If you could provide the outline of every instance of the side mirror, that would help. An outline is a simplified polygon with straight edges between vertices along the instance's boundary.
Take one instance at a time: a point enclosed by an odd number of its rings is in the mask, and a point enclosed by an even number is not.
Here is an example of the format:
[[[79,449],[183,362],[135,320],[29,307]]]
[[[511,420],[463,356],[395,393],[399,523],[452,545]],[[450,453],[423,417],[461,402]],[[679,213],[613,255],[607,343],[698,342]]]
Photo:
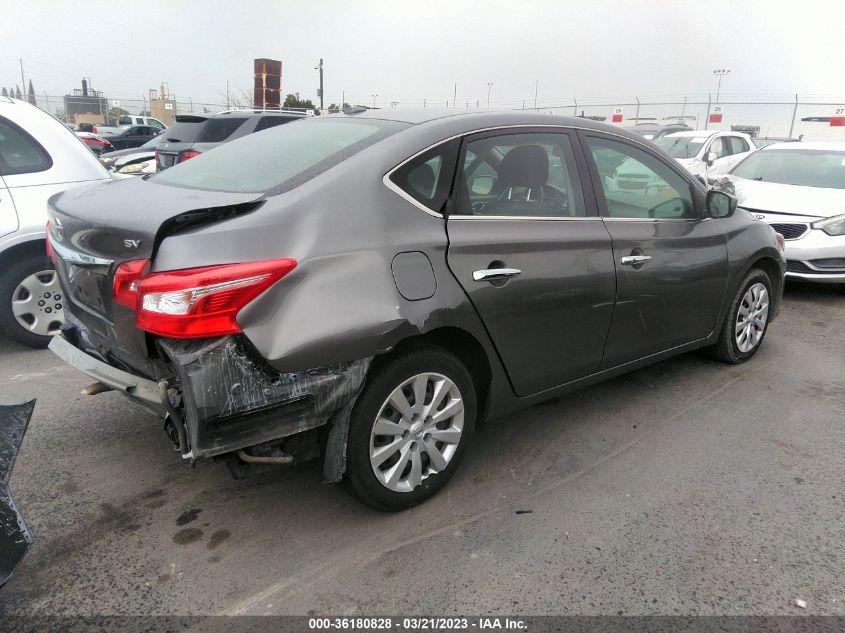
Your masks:
[[[727,218],[734,214],[737,207],[737,199],[721,190],[711,189],[706,193],[706,204],[708,215],[713,218]]]
[[[497,180],[497,179],[492,176],[477,176],[471,180],[470,187],[471,193],[478,195],[489,195],[494,190]]]
[[[715,152],[708,152],[705,156],[704,162],[709,166],[712,166],[713,164],[717,159],[718,158]]]

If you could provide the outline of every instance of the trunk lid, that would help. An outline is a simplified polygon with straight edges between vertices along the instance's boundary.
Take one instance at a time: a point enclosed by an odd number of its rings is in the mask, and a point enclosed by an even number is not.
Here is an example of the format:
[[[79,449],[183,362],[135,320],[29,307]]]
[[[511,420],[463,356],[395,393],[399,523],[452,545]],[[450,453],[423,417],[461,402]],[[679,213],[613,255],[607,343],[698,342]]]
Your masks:
[[[70,325],[82,326],[89,341],[96,346],[101,355],[117,354],[124,364],[140,370],[147,355],[146,335],[135,326],[134,311],[113,301],[113,282],[116,269],[123,262],[142,259],[154,259],[158,244],[168,233],[253,210],[263,193],[235,193],[199,190],[163,185],[139,177],[109,182],[98,186],[75,189],[58,194],[50,199],[49,217],[52,223],[50,239],[56,254],[58,275],[65,294],[65,309]]]

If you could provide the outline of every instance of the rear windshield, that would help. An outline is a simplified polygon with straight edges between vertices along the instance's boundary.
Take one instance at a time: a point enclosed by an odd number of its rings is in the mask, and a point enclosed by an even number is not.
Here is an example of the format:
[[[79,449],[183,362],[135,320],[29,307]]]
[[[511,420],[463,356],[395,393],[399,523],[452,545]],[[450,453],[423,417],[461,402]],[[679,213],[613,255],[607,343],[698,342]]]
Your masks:
[[[198,121],[177,121],[163,132],[161,136],[166,142],[180,143],[193,143],[196,139],[202,127],[206,121],[202,120]]]
[[[280,193],[294,188],[371,145],[405,128],[408,124],[391,121],[371,120],[319,119],[314,118],[283,125],[238,139],[152,176],[157,183],[202,189],[238,192],[267,192]]]
[[[205,143],[222,142],[231,136],[248,118],[242,117],[221,117],[209,119],[204,125],[197,138],[197,142]]]
[[[757,181],[825,188],[845,189],[845,152],[822,150],[767,150],[752,153],[731,172],[732,176]]]

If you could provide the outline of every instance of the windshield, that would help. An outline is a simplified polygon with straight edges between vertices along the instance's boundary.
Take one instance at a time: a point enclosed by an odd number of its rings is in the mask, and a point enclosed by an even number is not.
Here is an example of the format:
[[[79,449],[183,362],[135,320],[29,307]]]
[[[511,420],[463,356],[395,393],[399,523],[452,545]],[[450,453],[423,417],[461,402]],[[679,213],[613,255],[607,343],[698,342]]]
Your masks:
[[[233,141],[153,176],[157,183],[194,188],[238,192],[268,192],[281,193],[297,186],[373,144],[407,127],[404,123],[377,120],[309,119],[283,125]]]
[[[166,142],[183,143],[193,143],[196,139],[206,120],[200,120],[198,121],[178,121],[164,131],[161,136]]]
[[[845,189],[845,152],[829,150],[790,150],[765,150],[752,153],[732,171],[731,175],[744,179],[800,186]]]
[[[674,158],[691,158],[697,155],[709,137],[696,137],[682,136],[678,137],[670,136],[665,136],[654,142],[658,147]]]

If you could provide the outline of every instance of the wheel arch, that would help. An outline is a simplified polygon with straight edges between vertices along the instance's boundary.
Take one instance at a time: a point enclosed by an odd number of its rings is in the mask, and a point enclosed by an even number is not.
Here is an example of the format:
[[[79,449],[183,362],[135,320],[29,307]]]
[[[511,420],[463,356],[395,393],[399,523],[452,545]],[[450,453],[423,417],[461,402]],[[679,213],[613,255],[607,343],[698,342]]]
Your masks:
[[[452,326],[443,326],[421,334],[405,338],[388,353],[376,358],[373,363],[384,363],[399,354],[412,347],[427,345],[433,345],[441,348],[457,356],[470,373],[476,393],[478,417],[483,420],[488,409],[492,377],[492,369],[490,360],[482,344],[476,337],[466,330]]]
[[[8,268],[11,263],[19,260],[24,257],[43,255],[46,257],[46,243],[43,237],[14,244],[0,253],[0,266],[4,270]]]
[[[780,307],[784,283],[785,280],[780,265],[775,258],[766,254],[757,257],[746,269],[740,279],[740,283],[752,269],[759,269],[767,274],[773,287],[771,301],[774,305],[772,311],[774,315],[778,314]]]

